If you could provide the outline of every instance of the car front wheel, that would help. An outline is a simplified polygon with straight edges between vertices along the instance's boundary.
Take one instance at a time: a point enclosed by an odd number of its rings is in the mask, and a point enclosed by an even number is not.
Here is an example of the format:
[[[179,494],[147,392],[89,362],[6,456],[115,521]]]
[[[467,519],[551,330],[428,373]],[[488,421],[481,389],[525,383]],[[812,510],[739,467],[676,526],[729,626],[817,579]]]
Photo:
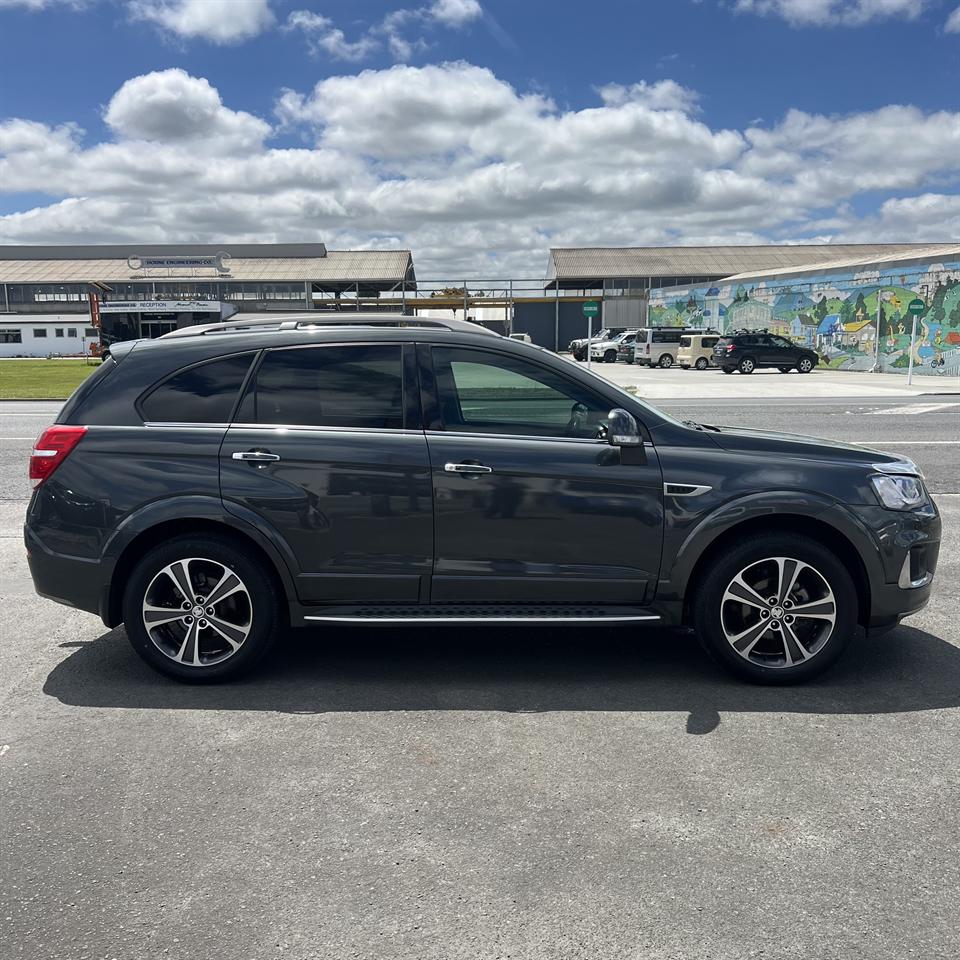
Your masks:
[[[749,357],[745,357],[739,362],[738,367],[740,374],[752,374],[756,365],[754,360]]]
[[[668,369],[672,367],[673,363],[673,357],[669,354],[663,354],[659,359],[659,366],[664,369]]]
[[[176,537],[149,551],[135,566],[125,588],[123,610],[126,632],[135,651],[153,668],[180,681],[201,683],[232,679],[252,669],[266,654],[275,641],[281,625],[281,605],[278,591],[272,580],[249,551],[229,538],[210,535],[199,537]]]
[[[604,355],[603,360],[607,363],[612,363],[616,362],[617,356],[616,351],[607,351]]]
[[[713,563],[699,587],[693,607],[694,628],[706,651],[727,669],[748,681],[771,684],[787,684],[805,681],[823,672],[841,656],[855,634],[858,603],[856,588],[843,563],[821,543],[799,535],[772,533],[746,538]]]
[[[809,357],[802,357],[798,363],[797,368],[799,373],[804,374],[811,372],[813,367],[813,363]]]

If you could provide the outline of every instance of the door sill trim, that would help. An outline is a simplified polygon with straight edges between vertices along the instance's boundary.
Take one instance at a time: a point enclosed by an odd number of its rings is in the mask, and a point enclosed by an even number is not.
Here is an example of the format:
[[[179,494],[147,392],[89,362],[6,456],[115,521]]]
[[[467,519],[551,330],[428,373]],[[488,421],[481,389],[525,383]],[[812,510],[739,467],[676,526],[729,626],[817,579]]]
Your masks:
[[[372,623],[430,623],[471,622],[481,623],[504,622],[563,622],[567,623],[660,621],[661,616],[653,614],[646,615],[624,614],[589,616],[541,615],[526,615],[522,614],[487,616],[455,615],[430,615],[400,616],[378,615],[372,616],[336,614],[326,615],[307,615],[302,619],[313,622]]]

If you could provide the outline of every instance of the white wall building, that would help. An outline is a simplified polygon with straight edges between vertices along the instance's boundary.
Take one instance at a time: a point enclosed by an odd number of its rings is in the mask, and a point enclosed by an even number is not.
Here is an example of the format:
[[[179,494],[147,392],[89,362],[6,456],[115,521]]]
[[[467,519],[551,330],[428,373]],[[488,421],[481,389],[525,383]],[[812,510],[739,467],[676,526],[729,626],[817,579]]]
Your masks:
[[[90,324],[89,316],[74,313],[54,314],[0,314],[0,357],[90,356],[92,345],[99,345],[99,333]]]

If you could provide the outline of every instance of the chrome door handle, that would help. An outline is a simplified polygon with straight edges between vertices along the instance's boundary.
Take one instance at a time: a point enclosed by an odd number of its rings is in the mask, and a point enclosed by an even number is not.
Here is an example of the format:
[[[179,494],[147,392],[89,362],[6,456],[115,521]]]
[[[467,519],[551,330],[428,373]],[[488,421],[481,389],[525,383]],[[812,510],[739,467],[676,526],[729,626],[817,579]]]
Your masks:
[[[465,463],[445,463],[444,468],[445,472],[466,475],[474,475],[489,474],[493,472],[493,468],[481,464]]]
[[[269,462],[278,461],[282,458],[278,455],[264,451],[246,451],[242,452],[235,452],[231,455],[233,460],[259,462]]]

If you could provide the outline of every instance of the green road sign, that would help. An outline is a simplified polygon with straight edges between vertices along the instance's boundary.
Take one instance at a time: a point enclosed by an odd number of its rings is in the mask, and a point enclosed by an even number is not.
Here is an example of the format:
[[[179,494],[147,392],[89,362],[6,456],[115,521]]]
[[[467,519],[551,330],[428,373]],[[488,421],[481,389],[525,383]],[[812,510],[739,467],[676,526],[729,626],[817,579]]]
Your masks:
[[[924,301],[918,298],[911,301],[908,305],[907,309],[910,314],[914,316],[920,316],[925,311],[926,307]]]
[[[599,312],[599,303],[595,301],[589,301],[583,303],[583,312],[584,316],[591,318],[598,316]]]

